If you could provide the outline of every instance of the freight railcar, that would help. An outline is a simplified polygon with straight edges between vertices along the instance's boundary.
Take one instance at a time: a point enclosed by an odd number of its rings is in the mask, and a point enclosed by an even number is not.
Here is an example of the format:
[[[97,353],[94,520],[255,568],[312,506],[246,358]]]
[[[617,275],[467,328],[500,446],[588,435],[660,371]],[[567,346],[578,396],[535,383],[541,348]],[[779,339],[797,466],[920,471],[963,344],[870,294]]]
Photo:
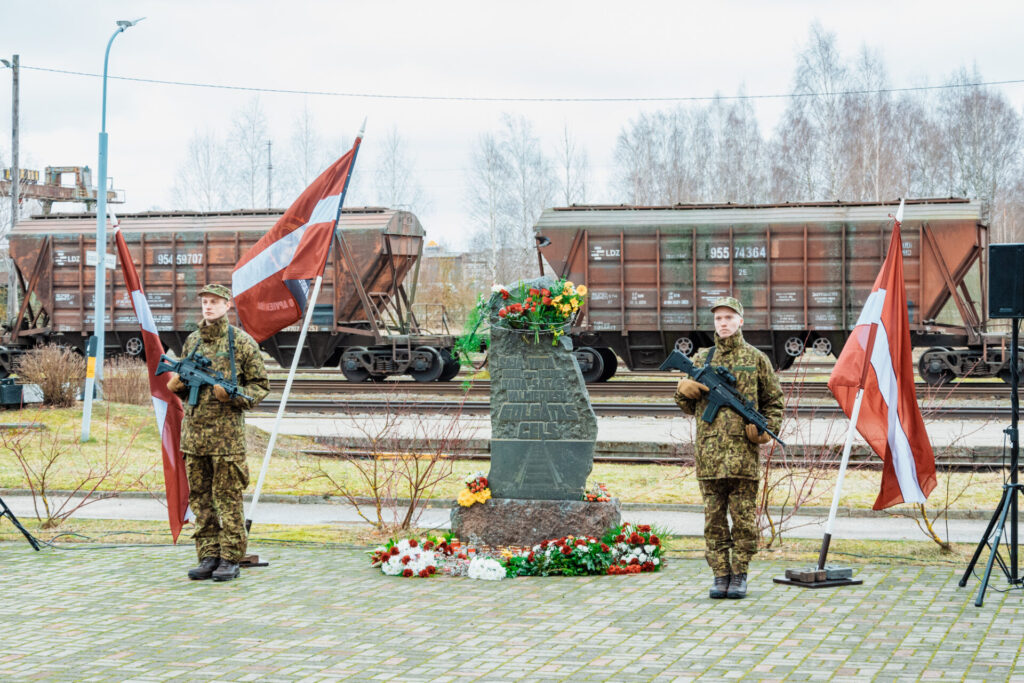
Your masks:
[[[708,305],[722,295],[735,295],[745,306],[744,338],[765,352],[781,370],[810,348],[821,355],[837,354],[855,324],[885,257],[898,202],[868,203],[831,202],[772,205],[578,206],[545,210],[535,227],[539,250],[556,274],[588,285],[588,303],[571,334],[587,381],[602,381],[615,373],[616,353],[630,369],[655,369],[674,347],[688,354],[713,343],[713,321]],[[978,202],[956,198],[907,200],[901,234],[913,345],[929,347],[920,357],[919,374],[936,385],[959,376],[1007,376],[1009,355],[1005,335],[986,334],[985,249],[988,235]]]
[[[419,327],[404,282],[415,282],[415,270],[422,251],[424,230],[418,219],[409,212],[370,207],[343,210],[319,298],[300,360],[300,367],[338,366],[350,381],[377,380],[393,374],[410,374],[419,381],[449,380],[457,374],[460,366],[452,354],[455,339],[443,329],[431,334]],[[164,345],[177,352],[200,318],[198,291],[207,282],[231,283],[231,272],[241,255],[274,225],[281,210],[217,212],[149,212],[120,216],[120,227],[129,245]],[[87,253],[95,251],[95,214],[34,216],[18,223],[11,235],[10,248],[20,283],[20,309],[13,327],[0,335],[0,373],[9,373],[16,355],[40,341],[51,341],[82,350],[94,327],[95,268],[87,264]],[[120,271],[110,270],[107,277],[106,354],[142,355],[143,347],[138,324]],[[261,346],[282,365],[290,365],[297,344],[299,324],[267,339]]]

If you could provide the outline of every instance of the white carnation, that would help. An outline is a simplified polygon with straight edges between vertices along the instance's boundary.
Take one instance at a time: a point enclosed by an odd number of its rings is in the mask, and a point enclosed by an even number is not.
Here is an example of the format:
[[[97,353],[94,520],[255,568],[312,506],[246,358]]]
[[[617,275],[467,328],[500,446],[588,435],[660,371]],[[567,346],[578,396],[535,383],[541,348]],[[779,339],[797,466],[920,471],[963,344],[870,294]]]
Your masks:
[[[506,574],[506,570],[500,563],[493,559],[489,558],[475,557],[470,563],[468,571],[469,578],[484,580],[500,580],[505,578]]]

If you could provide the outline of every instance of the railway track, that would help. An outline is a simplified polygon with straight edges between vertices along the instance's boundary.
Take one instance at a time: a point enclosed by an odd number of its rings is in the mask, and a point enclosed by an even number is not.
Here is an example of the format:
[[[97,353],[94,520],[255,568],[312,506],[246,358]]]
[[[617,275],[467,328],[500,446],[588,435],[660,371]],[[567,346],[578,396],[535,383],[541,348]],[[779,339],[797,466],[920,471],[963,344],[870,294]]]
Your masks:
[[[391,380],[379,383],[353,383],[337,378],[301,378],[293,381],[292,394],[362,394],[383,392],[389,395],[409,394],[426,395],[461,396],[468,392],[469,396],[480,397],[489,396],[490,382],[486,380],[477,380],[466,389],[461,381],[420,383],[408,380]],[[919,399],[951,398],[964,400],[1009,399],[1010,387],[1002,382],[982,382],[958,383],[936,388],[921,382],[916,386]],[[606,397],[646,396],[670,399],[674,393],[676,382],[670,379],[651,381],[616,381],[586,385],[592,398]],[[824,382],[794,380],[783,377],[782,384],[784,392],[792,398],[820,399],[831,397]],[[271,390],[279,394],[284,390],[285,379],[271,379]]]
[[[405,398],[379,399],[290,399],[286,408],[292,413],[363,414],[389,410],[393,412],[443,414],[459,412],[465,415],[489,415],[490,407],[489,401],[452,401]],[[672,417],[680,415],[679,409],[672,403],[608,403],[593,403],[594,412],[599,416]],[[1010,406],[987,406],[943,406],[926,410],[926,416],[945,419],[1009,418]],[[796,415],[803,417],[834,417],[842,414],[837,405],[812,406],[802,405],[796,408]],[[258,408],[263,412],[277,412],[279,405],[279,400],[264,400]]]

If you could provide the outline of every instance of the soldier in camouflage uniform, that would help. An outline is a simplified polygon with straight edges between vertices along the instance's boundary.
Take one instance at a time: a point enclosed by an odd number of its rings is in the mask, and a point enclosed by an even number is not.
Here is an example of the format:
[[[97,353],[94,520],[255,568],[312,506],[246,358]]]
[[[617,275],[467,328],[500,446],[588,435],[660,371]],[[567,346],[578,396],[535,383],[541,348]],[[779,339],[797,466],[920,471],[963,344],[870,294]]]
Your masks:
[[[746,596],[746,576],[750,559],[756,554],[759,537],[755,516],[759,477],[759,446],[771,440],[767,433],[759,433],[756,426],[747,423],[733,410],[723,406],[710,424],[698,417],[695,443],[696,471],[705,507],[705,524],[706,558],[715,576],[710,593],[711,598],[741,598]],[[726,367],[736,378],[738,392],[766,417],[773,432],[778,433],[783,412],[783,395],[779,381],[766,355],[744,341],[741,330],[743,307],[734,297],[721,297],[710,307],[715,317],[715,342],[712,365]],[[687,414],[701,416],[707,404],[705,385],[684,377],[678,384],[674,401]],[[709,349],[702,349],[693,359],[694,365],[701,366],[707,363]],[[729,528],[727,512],[731,515],[733,526]]]
[[[196,331],[189,335],[182,349],[183,357],[196,350],[212,361],[211,369],[230,379],[232,375],[229,336],[234,337],[234,378],[240,392],[252,398],[231,397],[221,385],[200,388],[198,403],[194,407],[185,403],[181,440],[190,490],[189,503],[195,518],[196,529],[194,536],[200,565],[188,571],[189,578],[199,580],[212,578],[216,581],[231,580],[239,575],[239,563],[245,554],[247,541],[244,524],[243,493],[250,480],[245,454],[244,410],[251,409],[269,393],[269,381],[258,344],[247,334],[235,326],[231,335],[226,312],[231,308],[232,294],[225,285],[211,284],[201,289],[202,318]],[[168,380],[168,387],[182,398],[187,397],[189,389],[175,373]]]

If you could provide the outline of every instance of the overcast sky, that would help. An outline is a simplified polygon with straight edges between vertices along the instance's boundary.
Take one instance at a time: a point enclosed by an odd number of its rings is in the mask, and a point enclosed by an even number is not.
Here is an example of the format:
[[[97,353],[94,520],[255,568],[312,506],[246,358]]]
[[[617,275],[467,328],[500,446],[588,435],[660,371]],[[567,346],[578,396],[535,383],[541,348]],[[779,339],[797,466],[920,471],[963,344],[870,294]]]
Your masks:
[[[117,19],[148,18],[114,40],[109,75],[260,88],[402,95],[520,98],[644,98],[787,93],[791,87],[796,54],[807,42],[812,21],[837,34],[840,50],[851,57],[864,43],[882,53],[894,88],[943,83],[956,68],[976,66],[987,81],[1024,79],[1024,2],[897,2],[622,2],[549,0],[545,2],[320,2],[309,0],[226,2],[0,0],[0,56],[21,55],[21,166],[40,170],[47,165],[96,165],[102,79],[29,69],[34,67],[102,74],[104,48]],[[333,138],[351,138],[368,117],[366,136],[355,173],[370,174],[375,166],[374,145],[393,125],[406,139],[431,206],[419,214],[429,236],[459,249],[471,228],[466,203],[466,172],[473,144],[481,133],[498,129],[503,111],[528,117],[552,152],[566,123],[590,155],[593,178],[588,198],[595,202],[619,200],[608,191],[615,137],[638,113],[674,106],[671,102],[564,103],[425,101],[266,93],[259,95],[275,141],[275,160],[279,161],[295,118],[308,106],[320,131]],[[109,80],[108,89],[109,174],[129,200],[119,211],[174,209],[170,190],[190,138],[197,129],[225,135],[234,113],[252,101],[253,92]],[[0,150],[10,163],[10,69],[0,69]],[[768,98],[755,103],[764,135],[770,134],[785,104]],[[1024,108],[1024,83],[1001,88],[1018,109]]]

